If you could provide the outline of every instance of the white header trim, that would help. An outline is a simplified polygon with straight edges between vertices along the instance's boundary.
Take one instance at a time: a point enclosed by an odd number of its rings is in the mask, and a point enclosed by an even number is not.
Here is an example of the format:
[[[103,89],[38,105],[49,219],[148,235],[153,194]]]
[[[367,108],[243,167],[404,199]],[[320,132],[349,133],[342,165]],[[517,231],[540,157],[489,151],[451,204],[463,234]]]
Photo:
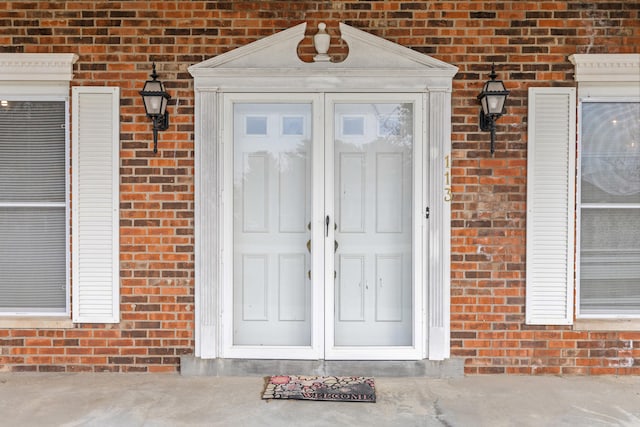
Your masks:
[[[575,80],[579,82],[605,82],[609,83],[618,82],[640,82],[640,54],[574,54],[569,57],[569,61],[575,65]]]
[[[78,55],[70,53],[57,54],[35,53],[0,53],[0,81],[71,81],[73,78],[73,64],[79,59]]]

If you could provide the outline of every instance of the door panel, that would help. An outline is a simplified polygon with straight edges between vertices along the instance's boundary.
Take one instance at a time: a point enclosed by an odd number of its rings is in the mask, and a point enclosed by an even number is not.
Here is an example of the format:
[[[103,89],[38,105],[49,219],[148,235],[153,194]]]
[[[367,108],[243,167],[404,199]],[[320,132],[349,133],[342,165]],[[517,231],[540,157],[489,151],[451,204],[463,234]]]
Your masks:
[[[264,321],[268,319],[267,311],[268,289],[268,260],[266,255],[243,255],[240,261],[241,265],[242,290],[238,294],[242,309],[242,320],[247,321]]]
[[[280,155],[280,160],[281,170],[278,171],[278,177],[279,189],[278,193],[279,207],[278,211],[279,231],[282,233],[307,233],[307,224],[309,220],[307,205],[309,200],[308,175],[309,171],[308,158],[302,156],[298,153],[288,153]],[[306,154],[309,149],[305,149]]]
[[[337,310],[339,314],[338,321],[342,322],[351,321],[364,321],[365,299],[365,274],[364,270],[365,264],[365,259],[363,256],[351,255],[340,255],[337,263],[340,267],[341,274],[339,278],[336,278],[338,288],[337,295],[338,299]]]
[[[268,204],[270,187],[268,177],[269,161],[266,153],[251,153],[243,152],[238,154],[242,157],[244,161],[238,165],[238,169],[242,176],[242,185],[237,188],[238,194],[242,196],[242,200],[241,211],[243,220],[241,226],[244,233],[259,232],[268,232],[268,218],[269,208]]]
[[[404,170],[403,165],[403,153],[392,153],[376,153],[376,162],[375,166],[376,174],[375,216],[376,226],[376,233],[402,233],[402,228],[403,218],[402,213],[408,194],[403,194],[403,188],[411,184],[405,180],[411,176],[403,175]]]

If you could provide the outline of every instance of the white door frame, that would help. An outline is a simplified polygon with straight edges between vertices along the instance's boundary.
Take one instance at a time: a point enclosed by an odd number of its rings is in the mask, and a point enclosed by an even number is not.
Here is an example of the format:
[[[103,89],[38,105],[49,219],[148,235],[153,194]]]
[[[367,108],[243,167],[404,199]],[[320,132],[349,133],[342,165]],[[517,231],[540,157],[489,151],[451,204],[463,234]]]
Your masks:
[[[195,169],[194,173],[195,223],[195,356],[202,358],[228,357],[222,347],[224,307],[223,270],[224,265],[223,200],[223,168],[219,167],[224,151],[223,93],[237,92],[254,93],[290,93],[303,92],[418,93],[424,97],[424,141],[423,164],[425,171],[421,209],[430,209],[426,228],[429,238],[425,255],[419,262],[424,263],[423,316],[426,320],[422,336],[415,337],[424,344],[421,357],[436,360],[448,359],[450,352],[450,220],[451,183],[446,180],[451,163],[451,100],[452,80],[458,69],[451,65],[341,23],[339,34],[350,49],[345,61],[304,63],[297,57],[297,47],[305,36],[305,23],[192,66],[188,70],[194,77],[195,103]],[[335,34],[335,29],[329,28],[329,32]]]

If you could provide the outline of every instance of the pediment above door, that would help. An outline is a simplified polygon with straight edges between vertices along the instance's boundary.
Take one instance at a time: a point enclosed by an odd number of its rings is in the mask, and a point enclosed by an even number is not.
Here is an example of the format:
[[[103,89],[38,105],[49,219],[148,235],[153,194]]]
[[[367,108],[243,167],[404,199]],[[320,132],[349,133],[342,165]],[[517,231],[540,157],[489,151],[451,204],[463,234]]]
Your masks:
[[[452,77],[459,71],[457,67],[342,23],[339,24],[340,36],[348,46],[348,55],[343,62],[304,62],[298,57],[297,48],[305,36],[306,22],[189,67],[189,71],[195,79],[196,90],[204,88],[216,88],[226,90],[255,91],[261,88],[265,91],[274,89],[294,91],[305,90],[336,90],[347,89],[389,91],[424,91],[427,87],[451,88]],[[335,29],[329,29],[329,33],[335,33]],[[269,79],[265,87],[265,78]]]

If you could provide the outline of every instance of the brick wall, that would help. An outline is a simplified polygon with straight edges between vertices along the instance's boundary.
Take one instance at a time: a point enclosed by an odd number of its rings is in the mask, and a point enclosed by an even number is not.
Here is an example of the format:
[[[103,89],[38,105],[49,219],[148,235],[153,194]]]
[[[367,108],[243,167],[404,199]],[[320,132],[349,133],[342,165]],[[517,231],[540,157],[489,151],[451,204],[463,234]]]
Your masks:
[[[635,0],[600,2],[574,1],[220,1],[155,1],[0,1],[0,52],[78,53],[73,85],[105,85],[121,87],[121,324],[104,326],[82,324],[72,329],[0,329],[0,370],[33,371],[176,371],[180,355],[193,353],[193,259],[193,81],[186,67],[307,20],[311,33],[320,21],[326,22],[334,37],[340,21],[460,67],[453,90],[452,357],[465,357],[467,373],[540,373],[609,374],[640,373],[640,338],[640,332],[574,332],[571,327],[533,327],[524,325],[524,313],[527,87],[532,86],[573,86],[572,66],[566,58],[573,53],[640,53],[640,4]],[[511,93],[507,115],[499,120],[495,158],[489,156],[489,133],[479,132],[477,96],[493,61]],[[153,60],[172,97],[170,129],[160,134],[158,155],[152,155],[151,128],[138,95]],[[303,58],[310,59],[311,45],[307,39],[300,48]],[[347,50],[334,38],[333,52]]]

